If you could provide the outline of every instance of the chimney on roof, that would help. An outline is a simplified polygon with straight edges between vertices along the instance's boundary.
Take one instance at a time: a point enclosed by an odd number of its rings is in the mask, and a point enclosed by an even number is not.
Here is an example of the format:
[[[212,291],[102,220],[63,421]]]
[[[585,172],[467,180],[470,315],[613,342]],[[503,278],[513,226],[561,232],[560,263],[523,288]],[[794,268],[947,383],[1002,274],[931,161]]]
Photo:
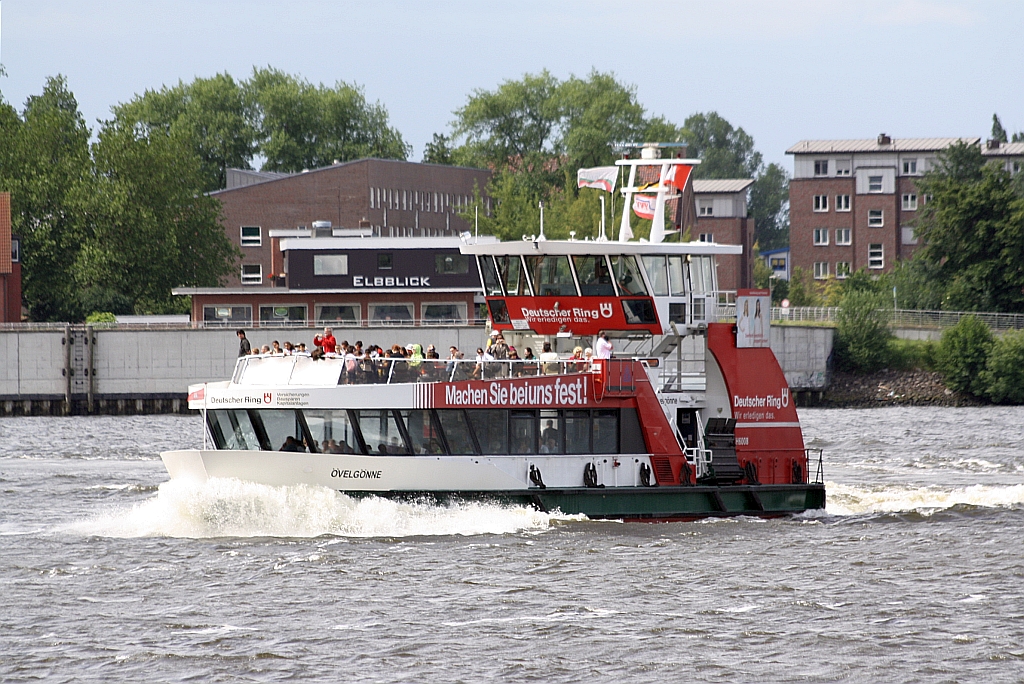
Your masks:
[[[880,133],[877,138],[877,145],[882,146],[890,145],[892,141],[890,137],[885,133]]]
[[[365,217],[364,217],[360,220],[359,224],[359,228],[370,228],[371,224],[369,220]]]
[[[1001,142],[999,139],[988,139],[987,142],[987,149],[996,150],[1000,148]]]

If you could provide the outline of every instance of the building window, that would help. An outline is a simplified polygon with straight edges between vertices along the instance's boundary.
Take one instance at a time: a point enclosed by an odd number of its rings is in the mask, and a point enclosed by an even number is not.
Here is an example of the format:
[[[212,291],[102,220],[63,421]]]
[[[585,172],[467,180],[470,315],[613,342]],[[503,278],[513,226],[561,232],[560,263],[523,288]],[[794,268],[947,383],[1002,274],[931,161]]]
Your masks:
[[[770,257],[769,264],[770,268],[774,271],[786,271],[786,259],[782,257]]]
[[[883,192],[883,176],[868,176],[868,193],[879,193]]]
[[[850,160],[836,160],[836,176],[845,176],[847,177],[851,175],[852,164]]]
[[[901,226],[901,240],[903,245],[914,245],[918,244],[918,240],[915,234],[914,226]]]
[[[828,277],[829,273],[829,262],[814,262],[814,279],[824,279]]]
[[[359,304],[317,304],[315,308],[317,322],[324,323],[346,324],[357,325],[360,323],[360,310],[361,308]]]
[[[467,306],[466,302],[456,303],[442,303],[432,302],[428,303],[424,302],[421,306],[422,323],[426,325],[451,325],[466,324]]]
[[[813,198],[813,211],[818,212],[828,212],[828,195],[814,195]]]
[[[395,303],[370,303],[368,306],[368,315],[371,323],[383,325],[407,325],[413,322],[413,303],[407,303],[397,304]]]
[[[841,261],[836,263],[836,277],[839,279],[843,279],[848,277],[850,273],[850,262]]]
[[[826,228],[815,228],[813,234],[813,244],[817,246],[827,246],[829,243],[829,230]]]
[[[1012,164],[1011,175],[1015,175],[1020,172],[1021,168],[1021,163],[1018,161],[1014,161]]]
[[[377,266],[378,270],[391,270],[393,267],[393,253],[378,253],[377,258]]]
[[[243,264],[241,267],[241,283],[244,285],[258,285],[262,284],[262,264]]]
[[[827,176],[829,163],[827,159],[825,160],[814,160],[814,176]]]
[[[713,216],[713,200],[700,200],[698,203],[698,210],[699,216]]]
[[[313,257],[313,272],[315,276],[348,275],[347,255],[343,254],[315,254]]]
[[[851,245],[851,228],[841,228],[835,230],[836,238],[836,245]]]
[[[260,247],[262,243],[261,232],[261,227],[257,226],[242,226],[240,238],[241,246],[246,247]]]
[[[882,227],[884,224],[884,212],[880,209],[874,209],[868,211],[868,227]]]
[[[237,323],[250,323],[252,319],[252,306],[240,306],[228,304],[222,305],[207,305],[203,307],[203,320],[206,322]]]
[[[850,211],[850,202],[851,196],[847,194],[843,195],[836,195],[836,212],[846,212]]]
[[[905,211],[917,211],[917,195],[912,193],[907,194],[902,194],[902,209]]]
[[[435,273],[439,275],[464,274],[468,273],[468,256],[460,254],[439,254],[435,256]]]
[[[913,175],[917,173],[917,159],[908,159],[903,161],[903,175]]]
[[[20,240],[17,238],[12,238],[11,241],[11,263],[20,263]]]
[[[275,323],[284,324],[291,322],[306,322],[306,305],[276,304],[271,305],[260,305],[259,310],[261,324],[271,324]]]
[[[868,264],[868,269],[884,269],[884,245],[874,243],[869,245]]]
[[[713,233],[701,233],[698,237],[698,242],[710,243],[714,243]]]

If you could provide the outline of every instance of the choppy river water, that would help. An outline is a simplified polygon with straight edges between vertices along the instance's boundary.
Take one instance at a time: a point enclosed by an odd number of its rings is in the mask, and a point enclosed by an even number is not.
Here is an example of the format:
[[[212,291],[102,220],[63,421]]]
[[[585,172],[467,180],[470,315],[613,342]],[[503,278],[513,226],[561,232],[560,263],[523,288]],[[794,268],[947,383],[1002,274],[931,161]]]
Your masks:
[[[828,511],[780,520],[739,519],[667,524],[591,522],[484,504],[444,508],[366,500],[358,503],[326,489],[262,487],[229,481],[189,486],[168,483],[158,451],[201,443],[201,423],[193,417],[0,418],[0,681],[275,681],[284,679],[359,682],[479,681],[532,682],[690,681],[1011,682],[1024,679],[1024,408],[801,410],[808,445],[825,448]]]

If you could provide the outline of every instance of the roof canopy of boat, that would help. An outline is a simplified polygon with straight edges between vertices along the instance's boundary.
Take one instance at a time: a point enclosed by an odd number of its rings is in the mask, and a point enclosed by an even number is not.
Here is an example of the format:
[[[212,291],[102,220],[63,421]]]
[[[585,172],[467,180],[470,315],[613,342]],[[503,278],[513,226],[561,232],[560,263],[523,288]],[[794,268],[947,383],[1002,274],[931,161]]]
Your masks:
[[[662,243],[572,240],[523,239],[525,240],[485,244],[467,244],[460,247],[461,253],[479,255],[658,255],[664,254],[719,255],[742,254],[742,246],[700,242]]]

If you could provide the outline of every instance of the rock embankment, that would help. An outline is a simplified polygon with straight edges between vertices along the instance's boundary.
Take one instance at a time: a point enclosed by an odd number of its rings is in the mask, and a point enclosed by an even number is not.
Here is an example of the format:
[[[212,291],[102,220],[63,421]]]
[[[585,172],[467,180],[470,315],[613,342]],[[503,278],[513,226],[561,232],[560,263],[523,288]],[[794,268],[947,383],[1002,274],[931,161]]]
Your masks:
[[[895,405],[914,406],[978,406],[986,404],[970,396],[951,391],[943,383],[939,373],[921,370],[903,371],[885,369],[876,373],[859,375],[834,371],[830,386],[818,405],[828,407],[858,408]]]

